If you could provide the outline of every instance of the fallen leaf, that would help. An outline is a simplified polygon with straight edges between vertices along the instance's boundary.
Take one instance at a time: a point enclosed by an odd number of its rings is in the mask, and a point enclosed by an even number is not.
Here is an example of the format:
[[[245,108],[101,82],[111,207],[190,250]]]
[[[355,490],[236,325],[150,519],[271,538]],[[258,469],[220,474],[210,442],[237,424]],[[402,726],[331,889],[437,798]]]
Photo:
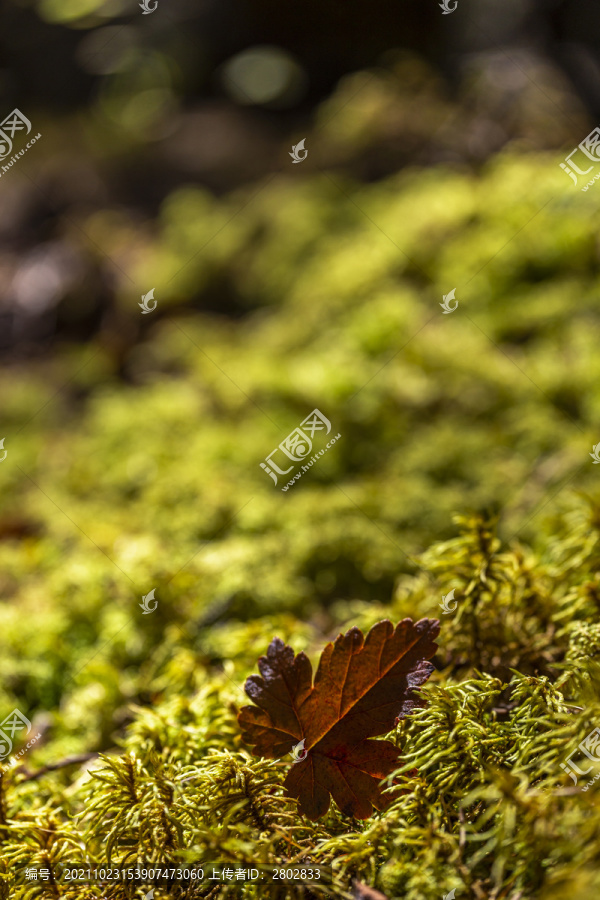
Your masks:
[[[439,632],[439,620],[423,619],[415,623],[407,617],[395,627],[389,620],[380,621],[364,636],[356,626],[327,645],[323,650],[313,685],[311,663],[304,653],[297,654],[279,638],[274,638],[258,665],[261,676],[251,676],[246,680],[245,691],[255,705],[243,707],[238,716],[244,741],[253,747],[254,755],[275,759],[290,753],[295,745],[304,740],[306,755],[292,766],[284,782],[288,794],[299,800],[299,812],[314,821],[327,812],[332,797],[344,814],[362,819],[370,817],[374,808],[383,809],[392,797],[382,794],[381,781],[398,767],[399,750],[389,741],[368,739],[391,731],[397,718],[403,718],[423,702],[416,689],[426,681],[435,667],[428,661],[438,648],[434,641]]]

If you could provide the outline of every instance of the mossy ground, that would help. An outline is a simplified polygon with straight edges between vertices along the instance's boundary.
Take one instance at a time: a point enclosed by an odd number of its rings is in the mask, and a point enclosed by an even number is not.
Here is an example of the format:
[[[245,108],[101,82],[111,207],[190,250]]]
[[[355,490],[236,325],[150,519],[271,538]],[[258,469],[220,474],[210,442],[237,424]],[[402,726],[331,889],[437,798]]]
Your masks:
[[[457,898],[584,900],[600,888],[600,826],[597,785],[581,793],[559,766],[599,721],[599,505],[594,501],[597,470],[589,459],[600,411],[595,218],[582,193],[564,194],[563,174],[549,157],[504,155],[478,175],[447,169],[407,173],[370,186],[342,185],[343,193],[325,177],[276,178],[221,232],[244,198],[210,199],[198,189],[181,190],[166,203],[144,281],[166,283],[208,236],[217,235],[173,283],[173,297],[192,288],[205,296],[225,279],[249,309],[239,320],[199,314],[174,319],[163,313],[150,323],[117,377],[114,348],[98,343],[12,375],[3,410],[8,456],[0,467],[2,497],[0,644],[2,710],[21,709],[44,736],[2,780],[0,796],[1,897],[41,898],[43,886],[14,887],[15,868],[111,858],[114,864],[179,859],[181,851],[233,863],[269,863],[309,857],[335,866],[337,897],[358,877],[393,898],[436,900],[455,888]],[[316,825],[300,819],[280,789],[288,763],[257,760],[242,746],[236,719],[245,679],[275,633],[316,660],[326,640],[354,624],[366,630],[379,618],[442,617],[438,670],[425,689],[429,704],[396,730],[406,791],[387,811],[365,822],[347,820],[334,809]],[[287,494],[276,489],[258,464],[316,406],[342,438]],[[59,886],[50,897],[143,897],[139,889]],[[74,755],[100,752],[105,760],[71,765],[33,775]],[[442,316],[440,298],[457,285],[458,311]],[[144,617],[137,604],[155,587],[157,611]],[[454,588],[458,609],[441,616],[440,598]],[[266,894],[236,886],[248,898]]]

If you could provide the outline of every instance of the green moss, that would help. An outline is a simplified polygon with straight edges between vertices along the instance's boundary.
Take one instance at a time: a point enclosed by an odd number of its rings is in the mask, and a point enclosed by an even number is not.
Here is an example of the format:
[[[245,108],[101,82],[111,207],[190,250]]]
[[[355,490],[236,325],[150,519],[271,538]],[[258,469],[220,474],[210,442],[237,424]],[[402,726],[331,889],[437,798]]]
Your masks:
[[[596,565],[594,511],[580,531],[552,541],[539,558],[520,546],[502,547],[490,523],[475,517],[462,520],[462,535],[433,547],[422,559],[422,574],[401,579],[392,607],[432,613],[449,584],[456,586],[457,612],[443,618],[438,664],[446,663],[424,690],[428,702],[391,732],[401,751],[401,765],[393,778],[404,790],[386,811],[364,822],[346,819],[335,807],[317,824],[301,819],[281,789],[289,762],[254,759],[242,745],[235,715],[244,698],[238,686],[255,667],[254,658],[275,631],[315,655],[321,639],[309,626],[293,641],[294,620],[282,618],[239,625],[229,632],[228,660],[221,659],[219,631],[214,631],[203,652],[177,645],[149,680],[147,689],[158,691],[153,707],[134,708],[123,738],[122,755],[103,755],[75,780],[67,767],[32,780],[22,767],[11,768],[2,776],[1,837],[7,886],[16,867],[51,867],[61,863],[122,866],[199,859],[241,866],[283,864],[305,858],[335,867],[335,896],[345,896],[353,877],[377,886],[390,897],[429,900],[456,888],[457,895],[559,898],[596,885],[600,851],[596,787],[577,791],[559,765],[600,720],[600,703],[585,675],[598,651],[598,623],[582,615],[579,593]],[[528,670],[538,659],[549,675],[515,672],[505,679],[476,669],[486,659],[492,668]],[[60,886],[54,896],[101,897],[101,888],[77,889]],[[235,885],[222,896],[258,897],[255,887]],[[366,629],[378,614],[366,605],[353,621]],[[43,896],[41,885],[31,884],[19,894],[26,900]],[[109,894],[117,900],[134,895],[131,888],[113,886]],[[568,611],[579,616],[569,629],[555,627]],[[563,574],[556,572],[556,558],[563,560]],[[575,554],[579,559],[578,568],[568,565]]]

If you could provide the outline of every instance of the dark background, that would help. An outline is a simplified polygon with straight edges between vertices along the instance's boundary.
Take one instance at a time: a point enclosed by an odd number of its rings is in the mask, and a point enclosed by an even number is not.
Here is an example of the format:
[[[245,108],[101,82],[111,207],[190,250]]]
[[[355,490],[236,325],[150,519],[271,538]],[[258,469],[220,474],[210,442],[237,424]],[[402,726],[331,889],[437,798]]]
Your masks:
[[[271,0],[159,0],[160,14],[143,15],[136,2],[76,3],[71,0],[46,0],[38,3],[7,0],[0,10],[0,108],[5,115],[18,106],[45,136],[32,154],[0,182],[0,354],[8,361],[46,353],[62,340],[79,341],[123,331],[122,318],[114,313],[119,274],[78,230],[95,210],[118,207],[127,210],[133,221],[151,223],[164,199],[181,185],[195,182],[219,197],[280,169],[292,143],[316,127],[315,111],[355,72],[392,71],[406,98],[414,101],[407,114],[415,129],[394,128],[366,145],[322,149],[319,167],[339,170],[368,183],[413,164],[428,165],[449,161],[476,167],[513,140],[532,148],[557,149],[578,143],[600,116],[600,3],[595,0],[459,0],[456,12],[443,16],[436,0],[365,0],[282,2]],[[266,47],[282,54],[289,80],[273,98],[258,103],[239,80],[232,86],[230,63],[240,53]],[[244,315],[248,308],[224,282],[220,289],[173,298],[174,306],[188,305],[232,316]],[[458,123],[450,141],[419,120],[423,113],[422,92],[425,81]],[[39,301],[23,311],[18,285],[43,263]],[[148,90],[155,108],[128,114],[127,107]],[[128,341],[124,339],[115,364],[119,372]],[[552,104],[532,127],[547,95]],[[522,99],[533,88],[529,109]],[[134,115],[141,115],[143,127],[136,128]]]

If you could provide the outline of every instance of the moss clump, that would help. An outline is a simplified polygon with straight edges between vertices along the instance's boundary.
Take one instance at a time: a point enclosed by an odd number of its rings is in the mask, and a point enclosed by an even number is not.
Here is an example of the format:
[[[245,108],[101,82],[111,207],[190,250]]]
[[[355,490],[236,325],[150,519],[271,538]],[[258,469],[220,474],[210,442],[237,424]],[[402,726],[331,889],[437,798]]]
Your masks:
[[[35,777],[22,765],[6,771],[1,782],[2,897],[9,897],[16,867],[54,867],[61,863],[134,867],[142,863],[220,862],[236,867],[297,863],[307,859],[334,867],[332,889],[314,888],[312,896],[348,896],[353,878],[375,886],[391,898],[433,900],[455,888],[458,896],[566,898],[600,886],[600,831],[597,787],[581,792],[561,769],[561,764],[600,720],[600,701],[594,688],[598,649],[596,610],[582,603],[597,565],[598,534],[592,513],[578,509],[579,531],[568,517],[540,556],[519,545],[503,548],[489,522],[477,517],[462,520],[462,534],[422,555],[420,575],[400,579],[391,607],[400,617],[411,604],[415,613],[433,612],[448,584],[456,585],[457,611],[443,618],[439,664],[445,664],[424,689],[429,703],[401,722],[389,736],[401,749],[401,765],[393,777],[404,789],[388,809],[364,822],[346,819],[334,806],[318,824],[303,820],[281,790],[288,762],[254,759],[242,745],[235,715],[243,700],[238,684],[255,667],[246,646],[256,640],[255,625],[241,626],[230,636],[229,661],[222,671],[193,664],[188,649],[175,650],[168,671],[180,670],[180,680],[163,679],[160,700],[151,708],[137,708],[122,741],[122,753],[96,758],[75,782],[67,767]],[[59,884],[51,896],[124,898],[143,895],[130,886],[75,888]],[[221,888],[221,896],[263,897],[267,888],[236,884]],[[44,896],[40,883],[19,888],[25,900]],[[299,889],[270,886],[272,897],[301,896]],[[353,622],[366,629],[378,613],[367,608]],[[307,628],[302,644],[315,651],[321,636]],[[284,618],[261,623],[264,631],[290,629]],[[157,891],[155,896],[213,896],[205,892]],[[477,671],[475,664],[489,659],[498,674]],[[546,674],[529,674],[536,660],[547,669]],[[212,656],[226,636],[213,635]]]

